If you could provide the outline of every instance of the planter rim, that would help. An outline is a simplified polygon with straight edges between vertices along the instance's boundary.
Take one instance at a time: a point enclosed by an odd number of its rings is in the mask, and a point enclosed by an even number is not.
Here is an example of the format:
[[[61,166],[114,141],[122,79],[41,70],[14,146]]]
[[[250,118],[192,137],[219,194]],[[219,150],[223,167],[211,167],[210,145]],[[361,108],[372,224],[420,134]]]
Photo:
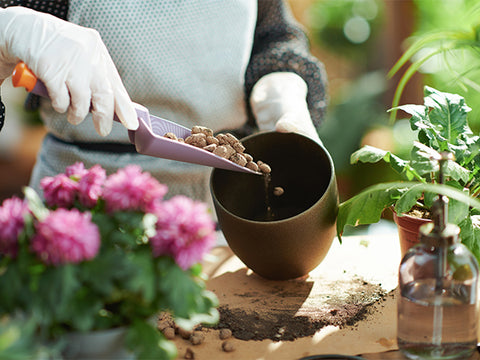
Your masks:
[[[400,215],[398,215],[392,208],[393,216],[396,223],[398,218],[400,221],[409,222],[414,222],[418,223],[419,222],[424,223],[428,223],[433,221],[431,219],[427,219],[414,216],[403,213]]]

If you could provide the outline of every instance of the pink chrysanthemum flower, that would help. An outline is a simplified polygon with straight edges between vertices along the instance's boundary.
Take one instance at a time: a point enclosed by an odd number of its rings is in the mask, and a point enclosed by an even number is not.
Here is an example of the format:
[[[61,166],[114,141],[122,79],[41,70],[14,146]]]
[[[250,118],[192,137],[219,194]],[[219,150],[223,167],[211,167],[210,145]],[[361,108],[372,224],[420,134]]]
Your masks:
[[[44,220],[37,223],[35,227],[37,232],[31,241],[31,248],[44,263],[54,265],[58,265],[70,263],[76,263],[94,258],[98,252],[100,247],[100,234],[97,226],[91,222],[91,213],[82,213],[76,209],[69,210],[63,209],[57,209],[56,211],[52,211]]]
[[[102,194],[102,187],[106,178],[106,171],[99,165],[95,165],[83,174],[80,179],[78,183],[78,195],[80,203],[86,207],[91,208],[96,205],[98,200]]]
[[[40,185],[43,189],[44,195],[45,200],[48,206],[55,206],[60,207],[69,208],[73,206],[76,195],[78,188],[78,183],[74,180],[64,174],[60,174],[53,177],[45,177],[40,181]]]
[[[24,223],[24,216],[29,212],[27,203],[24,201],[16,197],[12,197],[12,198],[4,200],[0,209],[0,254],[14,257],[17,255],[18,247],[18,238],[23,229]]]
[[[188,197],[180,195],[162,203],[163,204],[156,209],[155,214],[158,218],[156,226],[157,234],[150,239],[151,244],[154,256],[168,255],[173,257],[179,266],[185,270],[189,268],[194,264],[202,260],[203,256],[211,249],[215,242],[215,224],[208,211],[207,206],[203,203],[194,201]]]
[[[65,175],[73,179],[73,180],[77,180],[84,176],[87,172],[82,162],[77,162],[72,165],[68,166],[65,171]]]
[[[133,165],[129,165],[124,168],[119,170],[115,174],[109,175],[106,181],[103,192],[103,197],[106,204],[106,208],[108,212],[121,211],[128,210],[149,212],[153,210],[158,202],[162,200],[168,189],[166,185],[161,184],[147,172],[143,172],[139,166]]]

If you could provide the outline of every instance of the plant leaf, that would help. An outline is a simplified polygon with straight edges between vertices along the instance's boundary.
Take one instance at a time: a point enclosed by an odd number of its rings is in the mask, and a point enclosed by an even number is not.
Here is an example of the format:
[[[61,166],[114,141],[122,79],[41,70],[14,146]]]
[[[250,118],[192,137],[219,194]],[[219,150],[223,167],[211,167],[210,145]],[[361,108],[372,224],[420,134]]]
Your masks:
[[[116,281],[117,282],[122,282],[129,278],[132,268],[130,268],[126,262],[125,256],[122,251],[105,251],[91,261],[85,262],[81,265],[81,274],[83,282],[88,286],[91,291],[102,296],[106,296],[114,291]],[[116,268],[115,272],[110,270]]]
[[[428,109],[426,106],[422,105],[410,104],[405,105],[401,105],[388,110],[389,113],[395,110],[401,110],[411,115],[411,120],[410,122],[412,126],[412,130],[416,130],[420,127],[422,127],[423,119],[428,116]]]
[[[125,340],[128,349],[134,349],[138,360],[152,360],[150,359],[167,360],[177,358],[177,350],[175,346],[172,342],[166,340],[162,333],[146,322],[137,320],[128,328]]]
[[[366,145],[361,148],[353,153],[350,158],[350,163],[353,164],[360,162],[367,163],[375,163],[380,161],[384,159],[384,158],[388,152],[384,150],[372,146]]]
[[[36,314],[38,320],[42,323],[48,325],[56,325],[56,322],[69,321],[71,312],[76,310],[71,307],[71,301],[80,286],[77,276],[78,269],[69,264],[60,266],[46,268],[38,282],[38,289],[33,290],[31,302],[34,315]]]
[[[124,280],[126,286],[133,292],[138,292],[142,294],[145,301],[149,303],[153,301],[155,296],[155,283],[156,279],[155,276],[153,259],[151,251],[148,247],[141,249],[140,248],[134,253],[130,254],[129,259],[132,269],[136,269],[136,271],[131,273],[128,279]]]
[[[394,76],[417,52],[424,48],[429,47],[433,44],[446,41],[446,40],[457,41],[462,44],[467,40],[471,40],[471,34],[467,32],[445,31],[434,31],[426,34],[414,41],[400,58],[394,65],[387,75],[390,78]],[[418,60],[419,61],[423,61],[423,58]]]
[[[416,179],[420,181],[424,181],[414,168],[410,166],[410,162],[402,159],[398,157],[390,152],[367,145],[365,145],[360,149],[355,152],[351,155],[351,163],[354,164],[358,162],[369,163],[375,163],[382,160],[390,164],[390,167],[399,174],[403,176],[408,180]]]
[[[448,204],[448,222],[454,224],[459,224],[464,220],[469,217],[469,206],[461,202],[451,198]]]
[[[456,181],[462,181],[464,184],[468,182],[470,175],[471,172],[458,164],[457,162],[449,160],[444,168],[444,175]]]
[[[365,224],[371,224],[379,221],[383,211],[388,207],[395,204],[395,211],[399,214],[403,213],[409,210],[414,202],[413,199],[418,198],[419,194],[426,193],[440,194],[456,200],[475,209],[480,209],[480,201],[470,196],[462,191],[447,185],[422,183],[416,182],[390,182],[375,185],[367,188],[360,193],[340,204],[337,219],[337,235],[340,241],[345,226],[349,225],[354,226]]]
[[[423,126],[431,128],[437,137],[437,141],[441,141],[456,145],[460,134],[473,134],[467,123],[467,113],[472,110],[466,105],[463,97],[459,95],[442,92],[431,87],[425,86],[424,92],[425,96],[424,100],[427,107],[431,108],[428,118],[423,122]],[[441,145],[440,151],[445,151],[449,148]],[[431,146],[433,144],[425,144]]]
[[[464,245],[474,254],[476,258],[480,261],[480,242],[476,240],[480,238],[480,216],[476,215],[467,218],[463,221],[458,224],[461,230],[460,237]]]
[[[172,314],[178,321],[182,322],[183,327],[192,326],[199,322],[214,323],[218,321],[218,313],[215,308],[218,304],[218,300],[214,294],[206,290],[203,283],[193,278],[189,272],[184,271],[173,262],[173,260],[167,257],[163,257],[162,261],[158,263],[160,278],[158,281],[158,286],[163,291],[167,308],[173,309]]]
[[[441,154],[435,150],[419,142],[415,141],[412,148],[411,155],[411,165],[419,175],[424,175],[430,173],[437,173],[439,169],[438,159],[441,158]],[[470,176],[470,171],[460,165],[456,161],[448,160],[445,165],[444,172],[445,177],[450,178],[456,181],[461,181],[465,184],[468,180]]]
[[[28,202],[29,206],[29,208],[36,218],[41,221],[46,218],[48,214],[48,210],[43,204],[41,199],[34,189],[30,187],[24,187],[23,191]]]
[[[91,331],[95,325],[96,319],[100,310],[102,309],[103,304],[88,288],[83,288],[78,290],[73,298],[69,303],[70,313],[69,311],[69,316],[64,319],[65,323],[69,324],[73,328],[79,331]]]
[[[423,187],[421,183],[417,183],[417,184],[410,187],[403,193],[397,201],[394,208],[396,213],[400,214],[408,212],[417,202],[421,198],[423,194]]]
[[[394,204],[396,199],[401,195],[401,190],[409,187],[403,183],[394,182],[396,183],[385,183],[372,186],[366,189],[360,193],[339,205],[339,209],[337,217],[337,234],[340,240],[345,226],[348,225],[355,226],[363,224],[371,224],[379,221],[384,210],[388,207]]]
[[[470,48],[476,49],[477,43],[476,33],[471,31],[435,31],[424,35],[414,42],[400,58],[390,71],[387,76],[391,78],[421,50],[425,48],[432,48],[433,50],[417,59],[413,61],[401,77],[396,89],[392,103],[392,110],[390,120],[392,124],[395,120],[399,102],[404,89],[410,79],[420,68],[427,60],[439,54],[448,52],[453,49]]]

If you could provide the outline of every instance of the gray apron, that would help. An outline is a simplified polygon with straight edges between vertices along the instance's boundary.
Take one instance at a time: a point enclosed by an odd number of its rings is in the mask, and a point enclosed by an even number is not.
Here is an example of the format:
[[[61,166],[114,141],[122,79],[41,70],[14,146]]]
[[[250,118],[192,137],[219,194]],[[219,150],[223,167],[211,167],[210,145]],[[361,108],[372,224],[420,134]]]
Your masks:
[[[132,100],[147,107],[152,114],[177,122],[189,128],[195,125],[204,125],[216,131],[239,128],[247,121],[244,90],[244,77],[252,47],[257,13],[257,0],[171,0],[161,1],[75,0],[70,2],[68,20],[80,25],[97,29],[110,52]],[[78,161],[84,162],[87,168],[99,163],[110,173],[129,164],[137,164],[169,187],[168,196],[183,194],[202,201],[210,201],[208,186],[210,168],[131,153],[113,153],[81,150],[77,147],[46,137],[38,155],[30,183],[37,189],[41,178],[63,172],[66,166]],[[51,134],[67,142],[101,142],[128,143],[127,130],[116,122],[111,134],[104,139],[95,132],[90,115],[78,127],[67,123],[66,114],[56,113],[48,101],[42,101],[40,112],[47,129]]]

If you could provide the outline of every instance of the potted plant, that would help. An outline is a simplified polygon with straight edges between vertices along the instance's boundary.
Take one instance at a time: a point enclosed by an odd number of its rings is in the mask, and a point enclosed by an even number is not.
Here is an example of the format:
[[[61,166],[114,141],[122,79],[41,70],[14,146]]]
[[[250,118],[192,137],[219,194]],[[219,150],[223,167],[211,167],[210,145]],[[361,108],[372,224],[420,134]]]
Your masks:
[[[411,159],[402,159],[388,151],[365,145],[351,155],[351,163],[363,162],[368,163],[386,162],[401,176],[403,181],[378,184],[367,188],[353,197],[340,204],[337,220],[337,233],[340,239],[346,225],[370,224],[379,221],[385,209],[392,208],[397,219],[415,209],[420,213],[427,213],[435,197],[439,194],[449,197],[449,221],[458,225],[461,229],[461,237],[464,244],[480,259],[480,229],[476,226],[479,218],[480,202],[476,199],[480,193],[480,137],[472,133],[467,122],[467,114],[470,110],[461,96],[442,92],[430,87],[424,87],[424,105],[407,105],[396,107],[411,115],[410,121],[411,129],[417,133],[418,140],[411,145]],[[450,152],[455,160],[449,160],[445,167],[445,186],[437,183],[439,152]]]
[[[89,335],[88,349],[92,351],[94,335],[102,336],[100,342],[102,346],[109,341],[117,352],[124,342],[126,351],[120,352],[139,359],[167,359],[176,357],[176,347],[157,330],[155,318],[162,311],[170,312],[179,326],[188,329],[199,323],[212,323],[218,320],[216,296],[206,289],[199,262],[215,241],[215,225],[205,205],[180,195],[164,201],[168,188],[134,165],[128,166],[108,176],[98,164],[87,170],[82,163],[76,163],[57,176],[44,178],[41,182],[44,200],[31,188],[25,188],[25,200],[15,197],[5,200],[0,208],[0,286],[3,290],[0,299],[0,324],[6,329],[22,328],[31,335],[32,351],[31,358],[41,353],[54,357],[82,356],[69,346],[69,338],[75,344],[82,344],[80,335]]]

